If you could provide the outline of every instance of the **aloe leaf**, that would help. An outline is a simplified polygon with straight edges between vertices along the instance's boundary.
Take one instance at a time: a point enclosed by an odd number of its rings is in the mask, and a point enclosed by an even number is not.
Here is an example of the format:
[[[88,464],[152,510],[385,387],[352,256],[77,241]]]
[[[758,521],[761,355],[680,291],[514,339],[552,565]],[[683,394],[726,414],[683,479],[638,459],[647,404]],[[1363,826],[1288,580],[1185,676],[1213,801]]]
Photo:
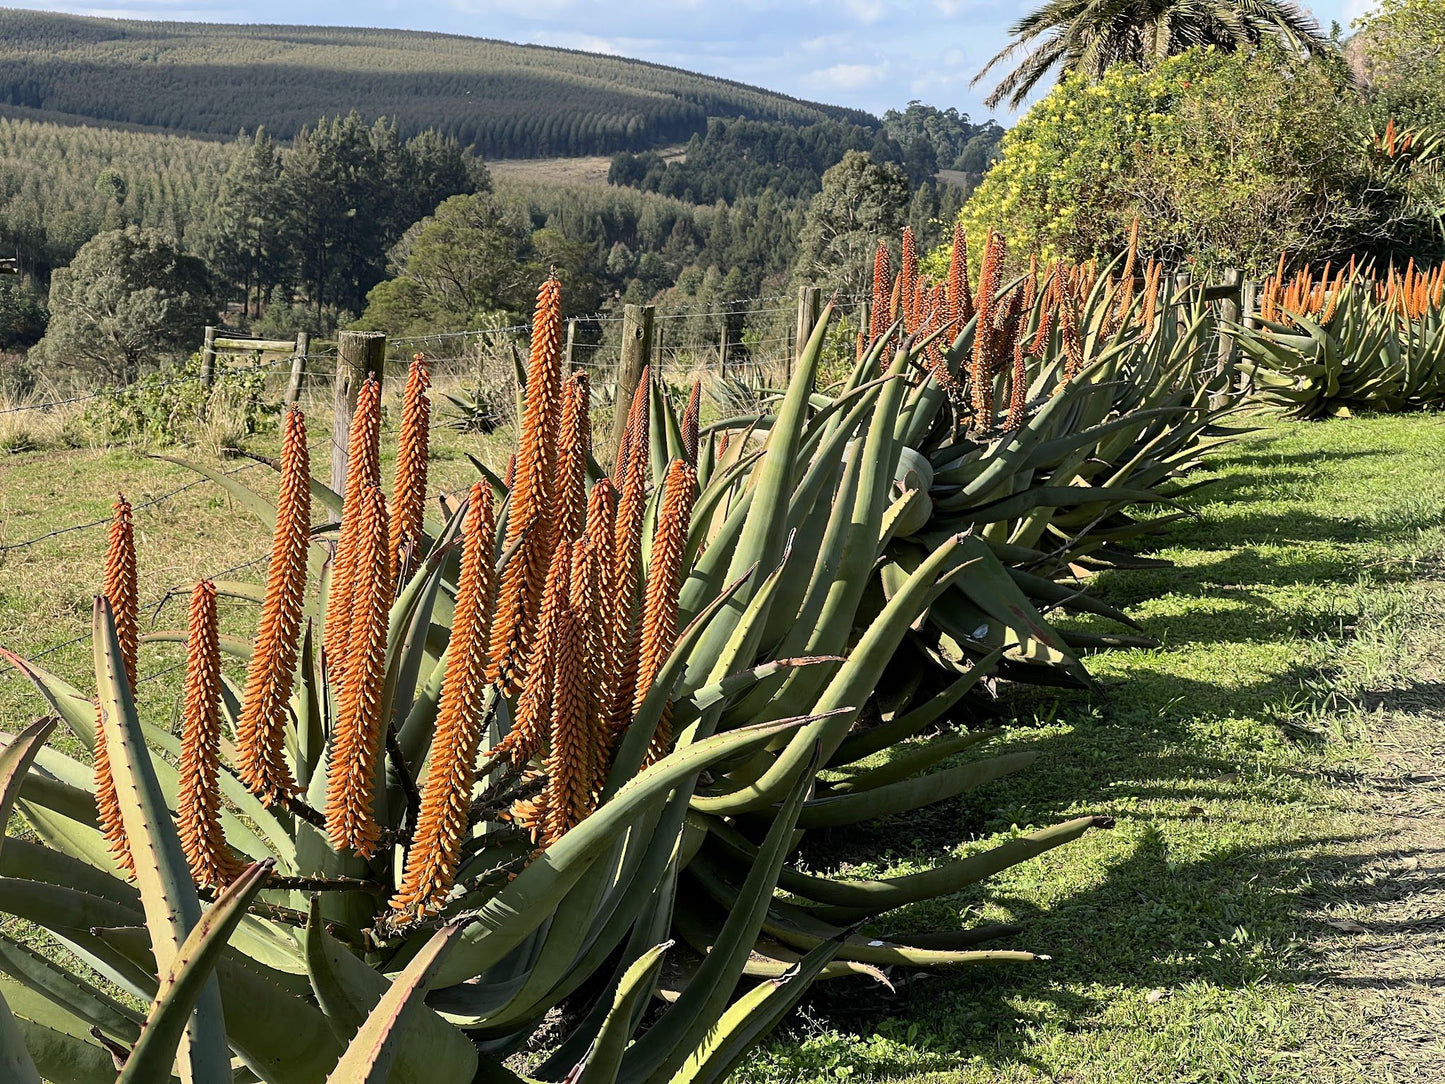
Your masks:
[[[612,1005],[583,1064],[568,1077],[576,1084],[614,1084],[631,1034],[638,1005],[651,994],[653,981],[661,966],[663,954],[674,944],[669,941],[653,947],[639,957],[625,971],[613,999]]]
[[[248,662],[253,654],[253,645],[252,641],[224,635],[217,638],[218,647],[221,653],[242,662]],[[185,644],[189,638],[185,629],[164,629],[144,633],[139,638],[139,643],[166,643]]]
[[[272,871],[271,861],[250,864],[220,895],[191,930],[160,981],[158,993],[139,1037],[116,1084],[142,1084],[166,1077],[176,1059],[177,1049],[201,998],[210,990],[219,999],[212,974],[228,939]],[[223,1037],[219,1053],[227,1065],[223,1080],[230,1081],[229,1052]],[[196,1031],[191,1029],[193,1065],[195,1060]]]
[[[1031,962],[1050,958],[1018,950],[963,950],[915,946],[871,936],[854,935],[835,925],[820,920],[812,911],[774,898],[763,920],[762,931],[793,948],[810,951],[822,943],[835,938],[841,941],[838,953],[838,961],[853,961],[878,967],[895,966],[933,968],[951,968],[1003,962]],[[712,899],[725,908],[733,906],[738,888],[723,877],[711,862],[698,860],[689,869],[689,873]]]
[[[346,1043],[356,1035],[391,986],[387,979],[353,954],[346,946],[325,932],[318,908],[313,900],[304,934],[307,969],[318,1000],[339,1039]],[[420,1006],[413,1009],[406,1028],[400,1036],[389,1080],[393,1084],[427,1084],[431,1081],[470,1081],[478,1068],[478,1053],[472,1043],[428,1008]]]
[[[541,1016],[557,999],[552,995],[557,986],[573,975],[576,962],[592,937],[613,882],[616,861],[610,854],[607,859],[594,862],[558,905],[529,964],[527,976],[512,998],[486,1015],[478,1035],[491,1036],[521,1029]]]
[[[132,925],[143,920],[139,906],[128,907],[113,900],[67,887],[21,877],[0,876],[0,911],[28,921],[49,931],[64,942],[84,960],[128,991],[147,998],[154,987],[154,974],[138,965],[127,955],[114,950],[92,931],[99,929]],[[17,848],[13,844],[9,851],[12,859]]]
[[[152,458],[175,464],[199,474],[217,484],[250,513],[269,531],[274,532],[277,513],[275,504],[240,482],[232,475],[180,458],[163,455],[153,455]]]
[[[478,910],[477,921],[462,934],[462,942],[442,965],[435,986],[443,987],[471,978],[500,960],[543,921],[584,872],[647,807],[663,799],[671,790],[722,759],[756,747],[798,727],[804,719],[789,719],[720,734],[677,750],[646,769],[619,789],[614,796],[550,847]]]
[[[31,1045],[47,1053],[54,1047],[69,1045],[64,1041],[71,1038],[16,1019],[12,1014],[2,994],[0,994],[0,1073],[6,1081],[16,1084],[43,1084],[29,1049]],[[57,1067],[65,1076],[56,1075],[52,1078],[64,1084],[85,1079],[105,1079],[101,1077],[80,1078],[68,1070],[77,1068],[76,1059],[68,1058],[58,1067],[55,1058],[47,1059],[47,1072],[56,1074]],[[46,1033],[53,1034],[56,1038],[52,1041]],[[93,1062],[88,1068],[96,1068]]]
[[[415,702],[418,680],[427,650],[427,637],[450,547],[449,542],[459,528],[466,507],[462,503],[448,524],[443,538],[430,554],[424,567],[403,590],[391,608],[386,645],[386,667],[382,696],[388,726],[399,728],[405,721],[410,707]],[[381,822],[397,827],[404,804],[401,792],[401,781],[383,747],[379,752],[385,764],[377,782],[386,784],[375,814]],[[421,765],[408,761],[407,766],[414,776]],[[382,821],[392,809],[398,813]]]
[[[688,907],[678,909],[674,917],[674,929],[696,952],[699,959],[704,958],[715,942],[726,916],[726,911],[702,892],[689,896]],[[755,978],[780,979],[796,966],[805,953],[768,937],[764,933],[754,942],[744,969],[744,976]],[[882,970],[873,965],[844,960],[831,962],[819,973],[818,978],[829,979],[855,975],[865,975],[886,986],[893,988]],[[696,965],[689,967],[687,961],[679,960],[677,970],[680,978],[674,980],[676,985],[686,984],[696,972]]]
[[[95,709],[93,701],[66,682],[11,652],[0,647],[0,655],[31,680],[87,751],[93,750],[95,739]]]
[[[1112,819],[1100,816],[1085,816],[1014,838],[977,853],[943,862],[934,868],[897,877],[874,880],[826,877],[784,868],[779,877],[779,888],[814,905],[808,910],[819,919],[838,925],[850,924],[914,902],[944,897],[1075,839],[1091,829],[1112,827]],[[757,847],[730,826],[717,822],[709,824],[719,857],[726,855],[732,864],[745,866],[755,860]]]
[[[856,922],[911,903],[946,896],[1028,860],[1046,851],[1073,841],[1091,829],[1112,827],[1112,819],[1100,816],[1085,816],[1008,840],[986,850],[941,864],[933,869],[876,882],[851,883],[834,881],[826,887],[818,882],[826,880],[799,874],[787,890],[826,904],[813,910],[819,918],[838,925]]]
[[[672,1077],[670,1084],[713,1084],[724,1081],[748,1052],[790,1012],[837,953],[841,942],[833,940],[819,945],[779,977],[760,983],[727,1008],[713,1027]]]
[[[78,1018],[86,1025],[93,1026],[115,1039],[132,1044],[140,1034],[140,1016],[56,962],[5,935],[0,933],[0,969],[12,980]]]
[[[2,847],[16,800],[37,755],[59,720],[55,718],[44,718],[36,721],[7,743],[0,751],[0,847]]]
[[[305,626],[301,644],[292,703],[296,721],[295,732],[295,754],[298,785],[306,789],[312,781],[322,757],[325,743],[320,697],[317,688],[316,647],[315,624],[308,620]],[[289,858],[294,867],[296,860],[294,837],[290,841]]]
[[[173,968],[187,936],[201,919],[199,900],[144,738],[121,659],[121,651],[108,602],[102,597],[95,598],[93,633],[97,682],[111,768],[128,844],[135,861],[135,872],[157,962],[164,971]],[[191,1084],[230,1082],[230,1064],[219,992],[212,978],[198,995],[197,1009],[187,1029],[182,1056],[183,1078]]]
[[[782,511],[787,507],[796,459],[808,408],[808,400],[825,341],[830,303],[806,346],[799,353],[795,377],[778,411],[776,422],[768,436],[767,450],[752,478],[751,503],[723,580],[735,581],[750,567],[774,568],[782,555],[789,525]],[[725,642],[752,593],[744,589],[713,620],[701,645],[701,659],[707,660]],[[702,683],[702,667],[689,665],[686,681],[694,686]]]
[[[840,656],[773,659],[733,674],[696,690],[686,701],[674,705],[674,724],[679,725],[748,690],[768,677],[802,667],[841,663],[844,659]]]
[[[822,742],[826,760],[836,749],[881,676],[882,671],[941,579],[970,565],[957,540],[950,540],[929,556],[868,627],[811,709],[819,719],[797,733],[760,777],[725,794],[696,796],[693,807],[708,813],[729,814],[764,808],[776,802],[811,756],[811,742]]]
[[[317,1006],[279,984],[282,977],[229,951],[223,953],[216,966],[230,1044],[252,1072],[268,1084],[317,1084],[334,1067],[343,1049]],[[144,928],[138,930],[102,929],[95,931],[102,939],[132,961],[152,963]],[[154,994],[157,984],[152,971],[147,998]]]
[[[465,927],[465,923],[456,923],[439,930],[399,975],[376,1003],[327,1080],[329,1084],[386,1084],[403,1037],[417,1013],[427,1011],[422,1001],[437,978],[440,968],[457,943]],[[429,1077],[436,1084],[470,1084],[475,1066],[464,1071]]]
[[[885,763],[869,769],[857,771],[828,785],[827,795],[858,793],[905,780],[910,777],[926,771],[942,761],[978,744],[991,740],[999,734],[998,730],[943,734],[930,740],[894,748],[894,754]]]
[[[107,846],[97,827],[94,801],[90,794],[61,782],[32,773],[25,778],[16,809],[45,844],[100,870],[110,871],[113,867]]]
[[[945,690],[918,707],[859,734],[850,736],[841,743],[829,766],[833,766],[855,762],[916,734],[939,719],[956,704],[985,677],[992,673],[995,664],[1002,654],[1002,649],[997,649],[975,663],[966,674],[957,679]]]
[[[676,868],[676,844],[685,822],[693,784],[680,785],[657,816],[645,815],[630,830],[611,894],[598,913],[607,915],[587,951],[580,956],[571,975],[553,991],[553,997],[568,995],[598,968],[603,966],[626,936],[628,942],[605,990],[610,990],[633,960],[668,932],[671,894]],[[559,1073],[581,1061],[611,1002],[603,995],[542,1067],[542,1076],[554,1071]]]
[[[108,900],[128,909],[139,910],[139,897],[135,888],[112,873],[113,867],[102,869],[93,866],[83,860],[47,846],[40,845],[23,838],[11,838],[0,858],[0,874],[13,879],[34,881],[77,891]]]
[[[1037,752],[1021,751],[945,769],[928,775],[880,786],[873,789],[818,798],[806,804],[799,818],[799,827],[810,829],[851,825],[862,821],[909,811],[953,797],[1023,769],[1037,759]]]
[[[619,1081],[626,1084],[666,1080],[714,1025],[738,982],[771,900],[777,878],[791,844],[796,819],[812,789],[815,772],[821,760],[821,749],[815,749],[807,771],[800,774],[769,828],[766,837],[713,947],[684,992],[625,1055]]]
[[[501,478],[476,456],[467,452],[467,458],[490,487],[495,501],[500,502],[506,497],[507,491]]]
[[[843,493],[853,493],[852,501],[837,499],[812,575],[813,585],[791,633],[783,639],[779,650],[786,654],[816,655],[841,654],[852,628],[874,564],[899,448],[891,425],[905,390],[904,380],[894,379],[883,387],[863,442],[856,445],[844,475]],[[796,713],[808,710],[809,699],[830,679],[827,672],[812,669],[788,675],[777,694],[777,712]],[[898,358],[888,374],[896,378],[903,372],[904,358]],[[801,750],[792,759],[801,759]],[[756,696],[748,706],[756,706]]]

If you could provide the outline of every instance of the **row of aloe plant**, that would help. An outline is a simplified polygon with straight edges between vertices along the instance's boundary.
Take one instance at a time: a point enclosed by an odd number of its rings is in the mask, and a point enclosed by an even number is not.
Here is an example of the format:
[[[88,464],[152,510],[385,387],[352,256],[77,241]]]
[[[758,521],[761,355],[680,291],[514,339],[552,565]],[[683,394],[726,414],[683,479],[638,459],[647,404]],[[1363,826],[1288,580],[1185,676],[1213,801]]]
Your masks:
[[[507,472],[427,510],[427,366],[418,358],[408,379],[391,500],[381,490],[379,388],[363,386],[352,426],[344,494],[311,479],[304,417],[287,414],[275,502],[197,466],[275,531],[266,584],[196,582],[186,630],[149,637],[184,642],[187,661],[179,734],[139,716],[132,695],[137,675],[136,553],[128,505],[119,503],[94,621],[96,696],[16,657],[55,713],[12,739],[0,759],[0,803],[29,826],[0,850],[0,906],[52,940],[0,935],[1,1058],[17,1079],[317,1082],[514,1080],[521,1050],[531,1080],[717,1081],[819,978],[1038,958],[1027,952],[978,947],[1002,929],[981,927],[907,943],[854,930],[912,902],[954,892],[1107,822],[1082,816],[911,876],[873,880],[806,874],[791,860],[811,829],[851,825],[949,799],[1026,767],[1030,751],[977,756],[994,734],[968,729],[967,695],[987,676],[1084,683],[1079,652],[1126,640],[1056,629],[1044,614],[1062,607],[1127,618],[1078,592],[1077,574],[1133,560],[1127,544],[1170,517],[1131,518],[1129,507],[1178,496],[1176,479],[1214,438],[1200,355],[1205,314],[1166,319],[1120,275],[1059,267],[1003,283],[1003,249],[991,242],[974,291],[959,243],[946,284],[923,284],[906,239],[901,281],[840,387],[814,389],[832,307],[799,353],[795,378],[764,414],[700,425],[700,388],[682,411],[644,379],[607,475],[591,451],[587,377],[562,372],[560,291],[552,279],[539,292],[516,454]],[[233,642],[216,631],[217,595],[259,608],[255,638]],[[92,757],[90,766],[45,743],[57,718]],[[227,679],[223,654],[246,665],[244,684]],[[314,528],[313,503],[338,521]]]
[[[1263,283],[1258,319],[1253,325],[1235,329],[1246,359],[1241,366],[1257,399],[1293,417],[1313,418],[1362,410],[1390,412],[1435,408],[1445,404],[1445,266],[1423,271],[1411,263],[1402,271],[1392,267],[1382,277],[1353,264],[1332,272],[1328,266],[1317,273],[1306,267],[1286,278],[1282,256],[1279,271]]]

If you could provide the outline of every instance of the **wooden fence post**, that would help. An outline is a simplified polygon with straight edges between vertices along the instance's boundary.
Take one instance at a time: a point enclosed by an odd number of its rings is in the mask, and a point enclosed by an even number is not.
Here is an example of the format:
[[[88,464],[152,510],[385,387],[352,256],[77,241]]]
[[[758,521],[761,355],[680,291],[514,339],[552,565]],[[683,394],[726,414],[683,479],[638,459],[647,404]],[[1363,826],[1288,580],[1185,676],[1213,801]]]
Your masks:
[[[1176,329],[1179,334],[1184,334],[1188,327],[1190,299],[1189,293],[1192,282],[1191,272],[1185,271],[1177,273],[1174,277],[1175,309]]]
[[[211,387],[214,382],[214,375],[216,359],[215,339],[217,327],[207,325],[204,330],[204,337],[201,358],[200,380],[203,387]]]
[[[1252,279],[1243,283],[1241,290],[1241,321],[1245,327],[1252,329],[1257,328],[1258,308],[1258,298],[1260,283],[1256,280]]]
[[[1230,398],[1229,386],[1232,382],[1237,344],[1235,337],[1225,331],[1225,324],[1239,324],[1241,305],[1240,287],[1242,274],[1240,268],[1228,268],[1222,274],[1222,285],[1235,288],[1220,299],[1216,324],[1217,348],[1216,376],[1222,381],[1221,390],[1214,395],[1212,405],[1216,407],[1226,406]]]
[[[386,333],[343,331],[338,333],[336,374],[334,382],[331,487],[338,494],[344,493],[347,471],[349,430],[359,391],[368,374],[374,374],[378,382],[382,381],[386,348]],[[332,520],[340,519],[333,514]]]
[[[564,375],[572,373],[575,363],[575,342],[577,321],[574,317],[567,320],[567,326],[564,353]]]
[[[643,369],[651,359],[655,309],[652,305],[642,306],[628,303],[624,308],[621,349],[616,372],[616,392],[614,402],[614,420],[611,445],[605,453],[613,459],[622,442],[632,399],[640,382]]]
[[[801,287],[799,290],[797,319],[793,350],[788,354],[788,374],[790,382],[795,361],[809,341],[818,323],[821,307],[821,289],[814,287]]]
[[[718,372],[720,376],[726,376],[730,346],[730,329],[725,319],[719,336],[718,359]]]
[[[1260,283],[1253,278],[1243,283],[1241,290],[1241,322],[1246,329],[1253,330],[1258,327],[1258,298]],[[1253,393],[1252,377],[1245,372],[1240,372],[1237,392],[1242,398]]]
[[[285,394],[284,403],[287,407],[295,406],[298,401],[303,380],[305,375],[306,363],[310,340],[309,332],[299,331],[296,337],[295,354],[293,355],[289,379]]]

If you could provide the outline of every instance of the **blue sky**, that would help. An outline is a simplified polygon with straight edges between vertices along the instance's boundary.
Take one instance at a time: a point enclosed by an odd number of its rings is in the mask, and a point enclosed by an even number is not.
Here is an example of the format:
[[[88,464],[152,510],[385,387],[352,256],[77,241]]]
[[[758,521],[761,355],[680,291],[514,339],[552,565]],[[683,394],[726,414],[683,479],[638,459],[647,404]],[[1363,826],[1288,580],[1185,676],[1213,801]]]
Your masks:
[[[116,0],[114,4],[41,0],[0,0],[7,5],[116,17],[394,27],[442,31],[633,56],[770,87],[793,95],[881,112],[916,97],[941,107],[954,106],[981,119],[984,87],[969,88],[970,77],[1006,42],[1006,27],[1032,4],[1005,0],[627,0],[602,3],[595,0],[295,0]],[[1320,0],[1308,5],[1327,30],[1332,19],[1345,23],[1371,6],[1372,0]]]

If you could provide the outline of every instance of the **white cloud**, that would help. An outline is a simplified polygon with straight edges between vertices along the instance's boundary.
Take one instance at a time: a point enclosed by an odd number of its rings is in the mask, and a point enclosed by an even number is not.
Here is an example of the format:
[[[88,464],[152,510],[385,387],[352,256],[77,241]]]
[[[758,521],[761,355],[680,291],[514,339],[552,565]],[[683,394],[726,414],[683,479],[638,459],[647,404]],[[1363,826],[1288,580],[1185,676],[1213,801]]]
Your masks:
[[[1346,0],[1342,12],[1340,21],[1347,27],[1355,20],[1364,16],[1378,7],[1378,0]]]
[[[865,25],[871,25],[881,20],[887,12],[887,5],[880,0],[844,0],[844,6],[855,19]]]
[[[839,63],[827,68],[814,71],[807,76],[808,80],[819,87],[840,90],[857,90],[874,85],[881,81],[886,74],[886,64],[873,65],[860,63]]]

